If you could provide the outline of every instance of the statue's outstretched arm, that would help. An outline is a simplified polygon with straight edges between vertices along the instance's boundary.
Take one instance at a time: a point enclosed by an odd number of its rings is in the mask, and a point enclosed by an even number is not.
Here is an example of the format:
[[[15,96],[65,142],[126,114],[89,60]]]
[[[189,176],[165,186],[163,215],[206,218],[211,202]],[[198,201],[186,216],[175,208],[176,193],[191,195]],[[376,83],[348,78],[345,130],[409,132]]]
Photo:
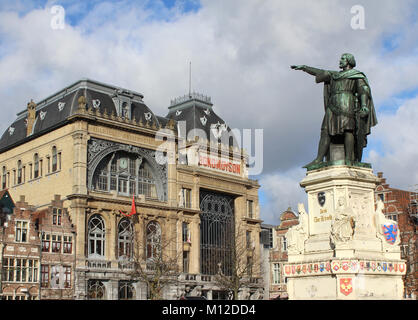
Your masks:
[[[325,72],[325,70],[319,69],[312,67],[304,65],[292,65],[291,68],[295,70],[301,70],[306,72],[314,76],[317,76]]]

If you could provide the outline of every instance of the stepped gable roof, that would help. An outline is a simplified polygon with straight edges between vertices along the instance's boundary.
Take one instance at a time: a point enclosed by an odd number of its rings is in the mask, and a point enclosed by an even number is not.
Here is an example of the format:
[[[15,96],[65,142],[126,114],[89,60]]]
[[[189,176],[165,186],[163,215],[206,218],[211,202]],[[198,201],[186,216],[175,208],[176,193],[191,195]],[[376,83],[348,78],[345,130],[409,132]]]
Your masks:
[[[130,119],[135,118],[138,122],[141,118],[144,125],[147,121],[151,126],[154,122],[158,128],[161,117],[156,117],[152,111],[147,107],[143,101],[143,95],[139,93],[110,85],[87,79],[83,79],[61,90],[36,104],[36,117],[31,133],[27,136],[27,121],[28,113],[27,109],[17,114],[17,118],[6,130],[3,134],[0,140],[0,152],[4,151],[23,142],[28,138],[40,135],[54,129],[67,123],[69,117],[76,113],[79,107],[78,102],[79,97],[84,96],[86,99],[86,109],[98,110],[102,114],[114,115],[123,117],[127,113]]]
[[[201,129],[206,135],[206,139],[216,142],[227,141],[230,146],[232,146],[235,140],[234,146],[238,146],[234,136],[232,135],[231,130],[224,120],[215,113],[213,109],[213,105],[210,98],[201,94],[195,93],[190,93],[190,94],[180,97],[171,101],[171,105],[169,108],[169,112],[166,118],[175,120],[179,126],[181,121],[186,121],[186,136],[192,129]]]

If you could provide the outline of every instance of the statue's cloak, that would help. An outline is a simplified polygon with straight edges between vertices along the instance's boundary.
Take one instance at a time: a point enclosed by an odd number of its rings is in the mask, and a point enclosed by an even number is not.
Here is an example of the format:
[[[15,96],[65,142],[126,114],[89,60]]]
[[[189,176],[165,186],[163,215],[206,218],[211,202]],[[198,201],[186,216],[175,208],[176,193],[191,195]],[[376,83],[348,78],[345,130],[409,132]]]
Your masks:
[[[370,86],[367,78],[364,73],[354,69],[349,69],[349,70],[337,72],[335,71],[325,71],[325,73],[317,77],[316,82],[324,82],[324,102],[325,110],[327,110],[329,103],[331,95],[330,85],[330,81],[324,81],[324,78],[328,78],[332,81],[336,81],[344,79],[363,79],[365,84],[367,88],[364,91],[368,93],[368,101],[367,106],[369,113],[367,117],[360,117],[358,113],[361,107],[360,97],[356,95],[356,131],[357,141],[358,147],[362,148],[366,147],[367,143],[367,135],[369,135],[371,131],[371,127],[375,126],[377,123],[377,119],[371,92]]]

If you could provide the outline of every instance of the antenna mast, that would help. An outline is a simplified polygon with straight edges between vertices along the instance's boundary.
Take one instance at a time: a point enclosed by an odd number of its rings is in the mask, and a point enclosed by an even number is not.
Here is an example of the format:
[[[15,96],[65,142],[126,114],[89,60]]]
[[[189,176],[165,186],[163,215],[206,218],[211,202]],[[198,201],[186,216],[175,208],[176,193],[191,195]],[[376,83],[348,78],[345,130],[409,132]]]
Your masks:
[[[191,62],[190,60],[189,69],[189,97],[191,97]]]

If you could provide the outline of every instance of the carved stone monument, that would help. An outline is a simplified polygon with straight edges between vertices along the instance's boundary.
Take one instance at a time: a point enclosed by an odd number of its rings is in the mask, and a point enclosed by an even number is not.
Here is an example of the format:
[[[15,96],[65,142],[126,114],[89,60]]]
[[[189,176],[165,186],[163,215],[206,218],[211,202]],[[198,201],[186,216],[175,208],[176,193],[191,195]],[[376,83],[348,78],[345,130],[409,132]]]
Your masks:
[[[300,184],[306,191],[308,198],[308,213],[302,204],[298,205],[299,217],[299,225],[291,227],[286,235],[288,243],[288,262],[284,267],[284,276],[287,277],[289,299],[403,299],[403,285],[402,276],[406,271],[406,265],[400,254],[398,226],[396,222],[386,218],[382,212],[383,204],[379,199],[376,205],[374,191],[379,181],[372,171],[371,165],[360,162],[365,135],[370,133],[370,126],[377,124],[367,79],[358,75],[342,77],[334,72],[329,80],[331,87],[331,96],[338,95],[336,101],[347,101],[339,96],[342,94],[360,96],[359,103],[355,102],[349,113],[341,115],[354,118],[352,127],[347,127],[360,143],[354,141],[354,146],[359,145],[357,149],[353,147],[351,135],[343,147],[345,157],[336,161],[330,157],[324,163],[323,158],[326,153],[334,153],[328,139],[329,128],[323,128],[318,156],[315,160],[306,166],[307,174]],[[331,106],[332,98],[325,107],[329,118],[338,116],[338,103]],[[293,69],[304,70],[321,78],[325,71],[304,66],[294,66]],[[360,94],[349,93],[350,81],[360,81],[363,88]],[[347,87],[343,93],[332,89],[334,82],[344,80]],[[341,61],[339,67],[347,67],[346,61]],[[352,72],[350,68],[343,69],[342,73]],[[359,135],[359,131],[367,134]],[[342,60],[349,56],[343,55]]]

